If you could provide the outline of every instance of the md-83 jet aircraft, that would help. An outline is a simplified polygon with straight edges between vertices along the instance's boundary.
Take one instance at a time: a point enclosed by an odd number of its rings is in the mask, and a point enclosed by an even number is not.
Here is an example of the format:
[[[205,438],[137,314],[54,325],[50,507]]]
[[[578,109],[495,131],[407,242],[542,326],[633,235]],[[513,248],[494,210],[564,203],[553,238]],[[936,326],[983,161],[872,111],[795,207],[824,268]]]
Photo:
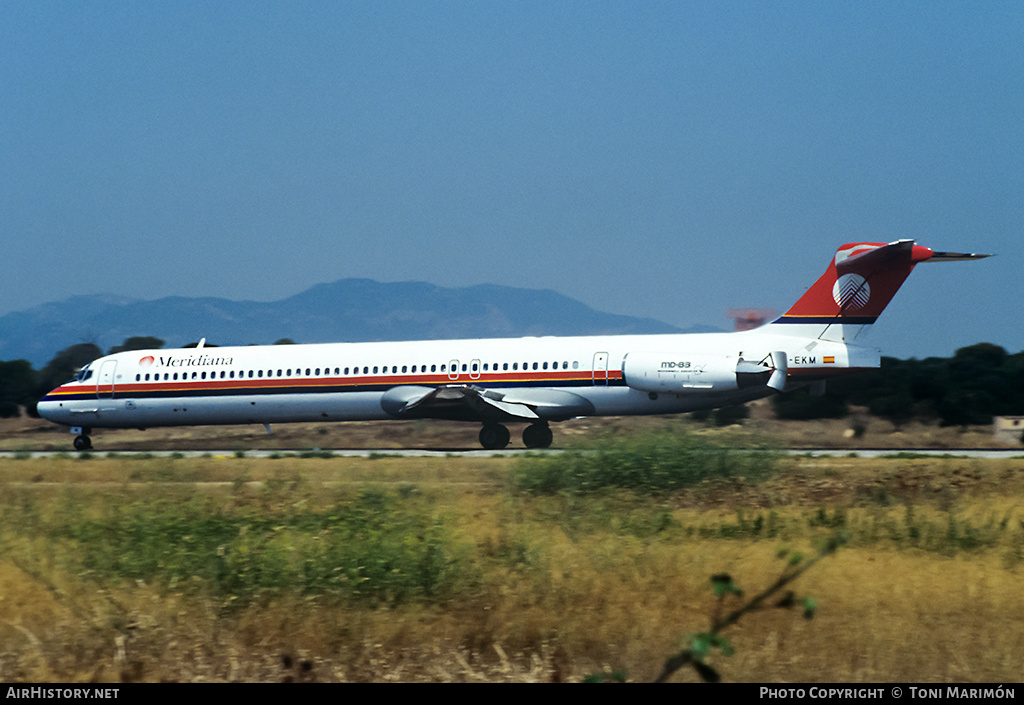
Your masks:
[[[75,449],[89,450],[91,429],[223,424],[266,424],[294,422],[405,419],[445,419],[482,423],[479,439],[485,449],[503,449],[511,439],[506,423],[527,423],[521,437],[526,448],[546,448],[553,442],[549,423],[585,416],[669,414],[733,405],[807,386],[820,390],[828,378],[880,366],[880,352],[853,342],[872,325],[917,263],[978,259],[989,255],[936,252],[906,239],[890,243],[855,243],[842,245],[819,280],[780,318],[755,330],[730,333],[520,338],[231,347],[205,347],[171,350],[127,351],[100,358],[81,369],[74,379],[49,392],[37,405],[40,416],[72,428]]]

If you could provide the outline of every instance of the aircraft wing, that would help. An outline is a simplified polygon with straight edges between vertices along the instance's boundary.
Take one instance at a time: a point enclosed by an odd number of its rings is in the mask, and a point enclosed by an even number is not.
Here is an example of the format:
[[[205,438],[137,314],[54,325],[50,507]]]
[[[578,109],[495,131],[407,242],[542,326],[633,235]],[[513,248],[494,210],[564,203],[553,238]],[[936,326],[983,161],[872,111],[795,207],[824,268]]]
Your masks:
[[[591,402],[581,396],[560,390],[546,389],[515,389],[507,392],[470,385],[453,385],[438,387],[407,385],[391,388],[384,395],[380,403],[385,412],[397,418],[434,418],[454,420],[491,422],[506,421],[560,420],[593,414],[595,410]]]

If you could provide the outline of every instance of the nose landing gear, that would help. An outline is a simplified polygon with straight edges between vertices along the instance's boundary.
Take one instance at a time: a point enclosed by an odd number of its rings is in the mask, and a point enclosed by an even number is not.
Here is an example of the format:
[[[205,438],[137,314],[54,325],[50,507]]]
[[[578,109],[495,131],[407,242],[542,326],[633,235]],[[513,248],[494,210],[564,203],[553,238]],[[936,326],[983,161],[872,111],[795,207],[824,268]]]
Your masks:
[[[73,442],[74,449],[77,451],[86,451],[92,449],[92,445],[91,440],[88,434],[91,432],[91,428],[85,427],[71,427],[71,433],[76,434],[76,436]]]

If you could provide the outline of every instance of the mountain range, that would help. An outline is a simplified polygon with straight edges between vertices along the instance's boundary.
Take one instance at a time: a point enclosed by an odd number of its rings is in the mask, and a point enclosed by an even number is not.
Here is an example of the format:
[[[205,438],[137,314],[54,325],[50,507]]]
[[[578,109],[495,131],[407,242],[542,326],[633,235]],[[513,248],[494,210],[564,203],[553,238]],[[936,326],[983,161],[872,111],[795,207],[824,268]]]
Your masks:
[[[59,351],[76,343],[91,342],[106,350],[132,336],[152,336],[165,340],[168,347],[178,347],[205,337],[210,345],[270,344],[285,337],[299,343],[345,342],[567,335],[641,334],[707,332],[717,330],[703,325],[683,330],[656,320],[604,313],[556,292],[487,285],[451,289],[423,282],[383,283],[367,279],[344,279],[331,283],[319,284],[294,296],[271,302],[235,301],[217,298],[168,297],[154,300],[139,300],[107,295],[80,296],[0,316],[0,360],[26,359],[40,369]]]

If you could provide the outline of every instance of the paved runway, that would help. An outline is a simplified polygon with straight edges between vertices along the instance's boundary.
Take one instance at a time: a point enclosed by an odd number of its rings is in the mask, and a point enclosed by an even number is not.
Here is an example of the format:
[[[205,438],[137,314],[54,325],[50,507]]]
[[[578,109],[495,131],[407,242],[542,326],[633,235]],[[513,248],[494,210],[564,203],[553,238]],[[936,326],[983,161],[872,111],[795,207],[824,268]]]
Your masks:
[[[145,455],[155,457],[226,457],[266,458],[286,456],[291,457],[464,457],[486,458],[491,457],[511,457],[532,453],[552,454],[565,451],[558,449],[537,450],[519,449],[490,450],[474,449],[319,449],[311,451],[306,450],[254,450],[241,452],[228,450],[146,451],[141,450],[121,451],[90,450],[92,457],[131,456]],[[878,458],[949,457],[999,459],[1024,458],[1024,448],[1012,449],[891,449],[790,449],[782,452],[792,456]],[[76,457],[78,453],[71,451],[0,451],[0,459],[21,459],[65,456]]]

